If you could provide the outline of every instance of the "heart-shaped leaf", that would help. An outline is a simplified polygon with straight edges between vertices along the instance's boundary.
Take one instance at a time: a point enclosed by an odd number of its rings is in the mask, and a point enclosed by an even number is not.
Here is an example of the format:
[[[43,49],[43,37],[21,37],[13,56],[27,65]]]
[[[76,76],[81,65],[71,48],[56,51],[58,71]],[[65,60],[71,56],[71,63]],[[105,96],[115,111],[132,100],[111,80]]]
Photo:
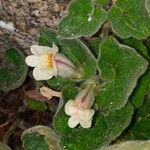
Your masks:
[[[13,48],[8,49],[6,51],[3,59],[4,59],[3,63],[0,67],[0,90],[7,92],[14,89],[18,88],[25,80],[27,73],[28,69],[27,65],[26,65],[24,60],[25,58],[24,54],[20,51]]]
[[[53,130],[48,127],[44,126],[37,126],[33,127],[29,129],[24,131],[21,138],[23,142],[23,146],[24,150],[39,150],[37,149],[42,150],[60,150],[59,146],[58,145],[59,139],[58,135],[55,134]]]
[[[147,0],[124,0],[126,1],[121,0],[117,0],[115,4],[112,9],[108,12],[108,20],[111,22],[113,31],[118,35],[123,38],[134,37],[138,39],[143,39],[149,36],[150,34],[150,17],[146,8],[146,4]],[[148,9],[148,4],[147,7]]]
[[[90,51],[85,44],[78,39],[70,40],[63,40],[57,39],[55,34],[47,29],[42,29],[44,30],[41,30],[40,38],[39,39],[39,43],[42,45],[51,46],[53,42],[54,43],[58,45],[60,52],[66,56],[74,63],[81,75],[81,80],[84,79],[88,78],[94,75],[95,75],[96,71],[96,61],[94,57]]]
[[[121,45],[113,38],[109,37],[100,43],[100,56],[98,61],[98,65],[100,72],[101,77],[104,82],[100,87],[99,91],[97,95],[96,101],[101,110],[109,112],[118,109],[122,108],[126,103],[136,84],[138,78],[144,73],[147,68],[147,61],[142,57],[133,49],[129,47],[122,45]]]
[[[69,12],[67,16],[63,18],[59,25],[59,37],[68,39],[73,38],[75,38],[83,36],[88,36],[92,35],[97,32],[106,19],[106,13],[102,8],[101,4],[100,4],[99,0],[74,0],[71,4],[69,8]]]
[[[93,119],[93,124],[91,128],[85,129],[81,127],[80,126],[72,129],[68,127],[68,121],[69,117],[65,114],[64,109],[64,105],[61,101],[60,108],[54,119],[54,125],[56,129],[61,135],[61,141],[60,143],[62,147],[66,150],[93,150],[98,148],[109,143],[113,140],[119,135],[120,135],[123,130],[127,127],[131,119],[132,113],[133,113],[133,109],[130,103],[129,103],[123,108],[119,110],[112,112],[107,116],[103,116],[98,109],[96,112]],[[77,88],[68,87],[63,90],[63,95],[64,103],[65,103],[70,99],[74,99],[78,92]]]

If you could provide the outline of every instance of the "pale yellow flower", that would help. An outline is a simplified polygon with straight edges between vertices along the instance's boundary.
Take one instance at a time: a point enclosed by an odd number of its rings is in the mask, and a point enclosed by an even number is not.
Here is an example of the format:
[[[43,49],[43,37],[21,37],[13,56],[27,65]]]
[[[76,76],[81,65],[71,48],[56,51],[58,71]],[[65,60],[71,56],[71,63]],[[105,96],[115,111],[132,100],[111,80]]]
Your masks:
[[[77,74],[75,65],[64,55],[60,53],[58,53],[58,47],[54,44],[53,43],[52,48],[50,47],[35,45],[31,46],[31,53],[34,55],[27,56],[25,61],[26,61],[27,64],[32,67],[35,67],[33,71],[33,77],[37,80],[46,80],[50,79],[54,76],[59,76],[67,78],[73,78],[78,75]]]

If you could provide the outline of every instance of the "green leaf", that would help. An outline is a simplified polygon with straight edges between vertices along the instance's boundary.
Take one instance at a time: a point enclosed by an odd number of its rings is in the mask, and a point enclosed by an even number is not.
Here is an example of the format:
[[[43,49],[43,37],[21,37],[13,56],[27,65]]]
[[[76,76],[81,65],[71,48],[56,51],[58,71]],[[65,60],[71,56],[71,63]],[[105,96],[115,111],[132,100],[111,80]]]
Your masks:
[[[24,60],[25,58],[24,54],[20,51],[13,48],[11,48],[6,50],[4,57],[3,65],[1,66],[0,67],[0,90],[7,92],[14,89],[18,88],[25,80],[27,74],[28,68]]]
[[[95,57],[98,58],[99,54],[99,45],[101,41],[101,39],[99,38],[93,38],[92,40],[92,38],[88,41],[89,43],[89,45],[90,49]]]
[[[122,108],[126,103],[135,86],[136,86],[137,79],[144,73],[147,68],[147,61],[143,58],[133,49],[129,47],[119,44],[114,38],[110,37],[101,42],[100,47],[100,56],[98,61],[98,65],[101,77],[104,83],[100,86],[99,92],[97,94],[96,101],[98,105],[102,111],[107,111],[107,112]]]
[[[21,138],[23,142],[23,146],[24,150],[60,150],[58,146],[59,139],[58,135],[55,134],[53,130],[48,127],[44,126],[37,126],[33,127],[29,129],[24,131]]]
[[[56,115],[53,122],[56,130],[61,134],[61,146],[66,150],[93,150],[98,148],[109,143],[122,133],[121,132],[128,126],[128,125],[131,119],[132,113],[133,113],[133,109],[130,103],[129,103],[123,108],[119,110],[112,112],[107,116],[105,116],[102,114],[97,110],[94,116],[93,120],[93,124],[91,128],[85,129],[80,126],[72,129],[68,127],[68,122],[69,116],[66,115],[64,111],[64,103],[65,103],[70,99],[74,99],[78,92],[78,88],[73,88],[69,87],[64,89],[63,94],[64,102],[61,102],[60,106],[59,111]]]
[[[55,77],[57,78],[53,78],[47,81],[46,81],[50,88],[54,89],[55,90],[61,91],[64,87],[65,86],[69,86],[70,85],[74,86],[77,82],[74,80],[70,80],[65,78],[59,77]]]
[[[27,106],[32,109],[33,109],[44,112],[47,108],[46,104],[44,102],[38,101],[36,99],[29,97],[26,98]]]
[[[102,8],[101,4],[100,4],[99,0],[74,0],[71,4],[69,8],[69,12],[67,16],[63,18],[59,25],[59,37],[68,39],[73,38],[75,38],[83,36],[90,36],[97,32],[106,19],[106,13]]]
[[[44,27],[40,29],[40,35],[38,41],[40,45],[48,46],[52,47],[52,45],[54,42],[57,46],[58,45],[58,41],[56,37],[55,31],[51,30],[46,27]]]
[[[146,47],[147,47],[149,59],[150,57],[150,37],[146,39],[145,42]]]
[[[145,45],[144,45],[142,40],[138,40],[134,38],[130,38],[122,40],[122,43],[131,47],[137,50],[137,52],[143,56],[144,58],[148,58],[149,56],[148,55],[148,51]]]
[[[60,43],[62,47],[61,53],[65,54],[75,65],[79,71],[81,75],[81,79],[86,79],[91,77],[96,74],[96,60],[90,51],[85,44],[83,44],[79,39],[76,39],[72,40],[62,40]]]
[[[150,147],[150,141],[125,141],[127,142],[123,142],[118,144],[111,145],[107,147],[102,148],[101,150],[148,150]]]
[[[96,61],[94,57],[90,51],[86,46],[86,45],[82,43],[79,39],[69,40],[61,40],[57,39],[53,32],[47,29],[43,29],[41,32],[40,39],[39,37],[39,42],[41,45],[50,46],[54,43],[58,45],[60,52],[61,53],[68,57],[75,65],[77,68],[77,72],[78,70],[81,75],[80,80],[89,78],[90,77],[94,75],[95,75],[96,71]]]
[[[33,150],[37,149],[44,150],[49,150],[48,146],[45,142],[44,137],[44,135],[41,135],[37,133],[32,133],[30,134],[26,134],[23,138],[24,144],[23,142],[24,148],[24,150]]]
[[[134,37],[138,39],[143,39],[149,36],[150,34],[150,17],[147,10],[145,6],[147,4],[145,4],[147,0],[117,0],[115,4],[112,9],[108,12],[108,18],[112,25],[112,28],[114,32],[118,35],[123,38]]]
[[[150,101],[149,99],[145,101],[144,105],[139,108],[136,113],[133,121],[129,129],[129,130],[126,131],[125,138],[127,140],[150,140]]]
[[[139,107],[143,104],[144,98],[149,91],[150,93],[150,71],[147,71],[139,80],[137,85],[135,89],[130,98],[130,100],[136,109],[137,108]]]

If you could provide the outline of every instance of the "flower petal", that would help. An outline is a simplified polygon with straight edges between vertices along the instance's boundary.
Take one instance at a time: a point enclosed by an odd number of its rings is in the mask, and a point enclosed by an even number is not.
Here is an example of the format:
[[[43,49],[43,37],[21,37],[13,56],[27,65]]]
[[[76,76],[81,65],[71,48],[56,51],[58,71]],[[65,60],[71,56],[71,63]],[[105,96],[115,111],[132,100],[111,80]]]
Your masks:
[[[77,110],[74,105],[74,101],[72,100],[71,100],[67,101],[67,103],[65,105],[65,112],[66,114],[71,116],[71,115],[75,114]]]
[[[86,121],[92,120],[92,118],[95,112],[95,110],[91,109],[87,110],[82,110],[80,113],[80,119]]]
[[[82,121],[81,119],[80,124],[83,128],[90,128],[92,123],[92,120],[86,121]]]
[[[68,126],[71,128],[73,128],[78,125],[76,124],[79,124],[79,121],[77,117],[70,117],[68,121]]]
[[[76,76],[77,72],[76,73],[76,68],[72,62],[65,56],[64,55],[59,53],[60,54],[56,54],[55,59],[57,67],[58,72],[58,76],[59,76],[67,78],[74,78]]]
[[[26,62],[28,66],[35,67],[39,65],[39,57],[38,56],[30,55],[31,56],[27,56],[25,60],[25,62]]]
[[[31,49],[32,54],[36,55],[40,55],[50,53],[57,53],[58,51],[58,47],[54,44],[53,43],[52,48],[50,47],[36,45],[32,45],[30,51]]]
[[[37,67],[33,69],[33,77],[37,80],[48,80],[52,78],[54,75],[55,77],[55,72],[52,70],[46,70],[40,69]]]

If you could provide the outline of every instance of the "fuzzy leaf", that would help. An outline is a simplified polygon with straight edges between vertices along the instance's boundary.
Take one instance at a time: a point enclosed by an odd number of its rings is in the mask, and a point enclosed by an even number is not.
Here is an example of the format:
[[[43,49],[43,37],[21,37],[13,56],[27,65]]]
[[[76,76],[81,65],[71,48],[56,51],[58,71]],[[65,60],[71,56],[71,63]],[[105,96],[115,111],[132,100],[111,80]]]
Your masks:
[[[70,58],[75,65],[79,71],[81,75],[81,79],[85,79],[89,78],[94,75],[96,74],[96,60],[90,51],[86,46],[86,45],[82,43],[79,39],[75,39],[73,40],[62,40],[60,43],[62,47],[62,48],[61,52],[67,56],[69,58]]]
[[[149,91],[150,93],[150,71],[147,72],[140,78],[136,87],[130,98],[130,100],[136,109],[137,108],[139,107],[143,104],[144,98]]]
[[[98,62],[98,66],[100,71],[101,77],[104,83],[101,85],[98,93],[96,99],[97,103],[101,110],[109,112],[118,109],[122,108],[126,103],[136,84],[138,78],[144,73],[147,68],[147,61],[142,57],[133,49],[129,47],[119,44],[114,38],[110,37],[101,42],[100,47],[100,56]]]
[[[58,41],[56,37],[55,31],[49,29],[45,27],[44,27],[40,29],[40,35],[38,41],[40,45],[48,46],[52,47],[52,45],[54,42],[57,46],[58,45]]]
[[[149,110],[150,106],[150,100],[148,100],[150,99],[146,100],[144,104],[140,107],[139,108],[136,113],[133,121],[130,127],[126,132],[125,136],[124,136],[126,140],[150,140],[150,108]]]
[[[56,38],[55,34],[51,31],[47,29],[43,29],[41,32],[40,39],[39,37],[39,42],[41,45],[50,46],[54,43],[59,47],[60,52],[64,54],[66,56],[74,63],[77,68],[77,69],[81,75],[80,79],[79,80],[85,79],[90,77],[94,75],[95,75],[96,71],[96,61],[94,57],[90,51],[86,46],[86,45],[82,43],[79,39],[69,40],[60,40]]]
[[[98,58],[99,54],[99,47],[101,40],[100,38],[94,38],[89,40],[89,45],[90,49],[95,57]]]
[[[109,21],[111,22],[113,31],[118,35],[123,38],[134,37],[138,39],[143,39],[149,36],[150,34],[150,17],[147,10],[145,6],[147,4],[145,4],[147,0],[117,0],[115,4],[111,10],[109,11],[108,16]]]
[[[61,91],[64,87],[65,86],[69,86],[70,85],[74,86],[77,82],[74,80],[70,80],[65,78],[59,77],[55,78],[53,78],[47,81],[46,81],[50,88],[54,89],[55,90]]]
[[[25,80],[27,74],[28,68],[24,60],[25,58],[24,54],[20,51],[13,48],[11,48],[6,50],[4,57],[3,65],[0,66],[0,90],[7,92],[14,89],[18,88]]]
[[[130,38],[122,40],[122,43],[131,47],[137,50],[137,52],[143,56],[145,58],[149,58],[148,53],[147,47],[145,46],[142,40],[138,40],[134,38]]]
[[[36,126],[34,127],[33,127],[24,131],[21,138],[23,142],[23,146],[24,150],[39,150],[37,149],[42,150],[60,150],[58,146],[59,138],[54,132],[53,130],[48,127],[44,126]]]
[[[76,127],[77,128],[72,129],[68,127],[68,122],[69,116],[67,116],[64,112],[64,104],[60,104],[60,108],[54,119],[54,125],[56,129],[61,135],[62,136],[60,145],[66,150],[93,150],[98,148],[109,143],[113,140],[119,135],[120,135],[123,130],[127,127],[131,119],[131,118],[133,111],[132,105],[128,103],[125,107],[120,110],[119,110],[112,112],[107,116],[102,115],[98,110],[96,112],[94,116],[92,128],[85,129],[80,126]],[[78,92],[78,88],[73,88],[69,87],[64,89],[63,93],[64,103],[65,103],[70,99],[74,99]]]
[[[27,106],[32,109],[33,109],[44,112],[47,108],[46,104],[44,102],[38,101],[36,99],[29,97],[26,98]]]
[[[75,38],[83,36],[88,36],[92,35],[97,32],[106,19],[106,13],[102,8],[101,4],[100,4],[99,0],[74,0],[71,4],[69,8],[69,12],[67,16],[63,18],[59,25],[59,37],[68,39],[73,38]]]

